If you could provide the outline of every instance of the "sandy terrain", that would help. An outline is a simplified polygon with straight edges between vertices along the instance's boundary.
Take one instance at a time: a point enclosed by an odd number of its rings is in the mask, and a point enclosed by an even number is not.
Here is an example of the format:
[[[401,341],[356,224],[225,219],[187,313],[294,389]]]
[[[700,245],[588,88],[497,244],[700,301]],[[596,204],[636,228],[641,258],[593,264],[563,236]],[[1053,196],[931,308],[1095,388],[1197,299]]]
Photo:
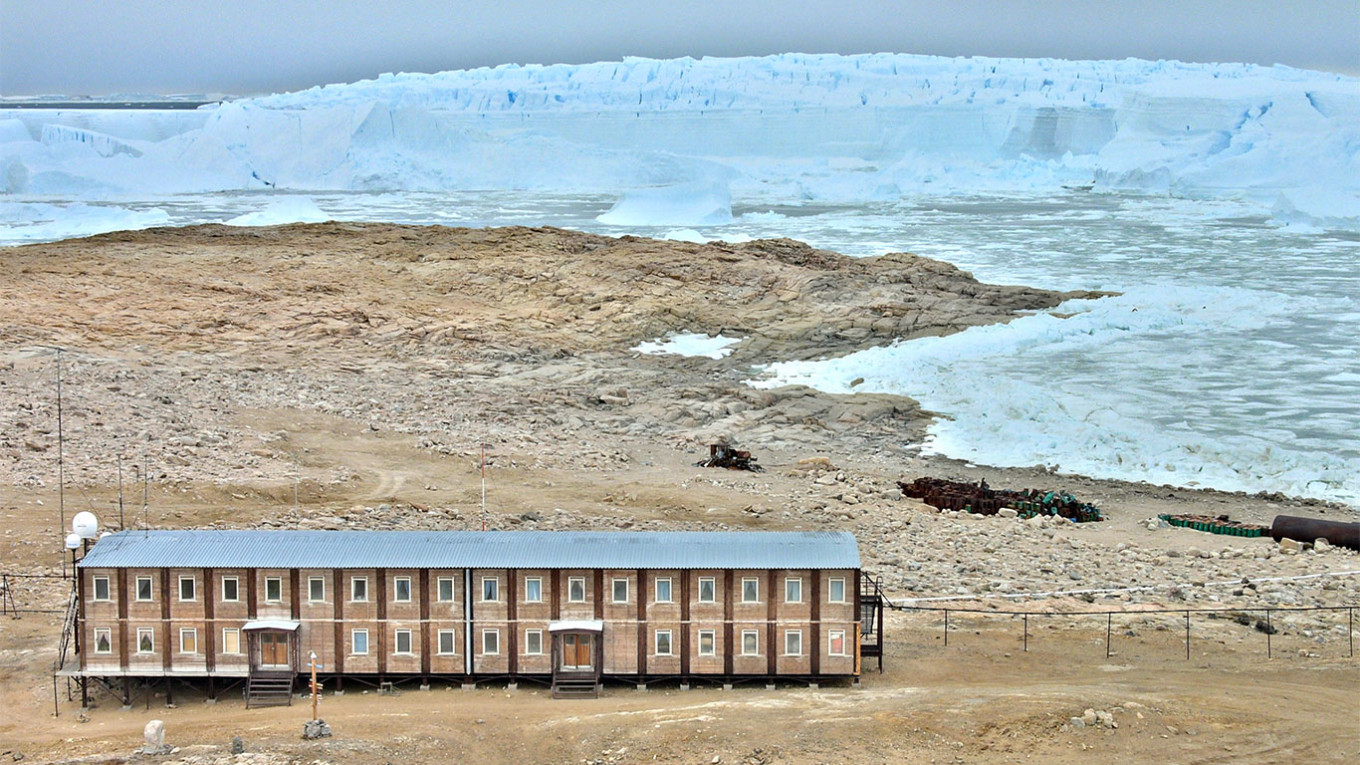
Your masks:
[[[27,761],[117,762],[129,758],[148,719],[163,719],[179,752],[163,762],[642,762],[723,763],[1102,761],[1230,762],[1353,761],[1360,753],[1360,681],[1347,611],[1274,611],[1270,653],[1256,623],[1267,607],[1356,606],[1360,556],[1345,550],[1283,554],[1274,543],[1146,526],[1158,512],[1196,512],[1266,523],[1277,513],[1355,520],[1353,510],[1323,503],[1056,476],[1041,468],[1001,471],[915,455],[929,417],[910,400],[888,396],[827,396],[804,389],[757,391],[743,385],[761,362],[836,354],[906,336],[943,333],[1058,304],[1061,294],[981,285],[948,265],[903,254],[855,261],[786,241],[702,246],[534,229],[469,230],[328,224],[253,230],[213,227],[128,233],[8,250],[0,260],[0,571],[14,575],[60,575],[54,354],[40,346],[62,345],[65,515],[88,508],[118,526],[118,455],[123,455],[126,527],[480,528],[478,443],[489,443],[487,523],[491,528],[850,529],[859,537],[865,563],[899,604],[1062,613],[1029,618],[1027,652],[1019,617],[953,614],[947,647],[939,611],[892,613],[885,674],[867,673],[859,687],[611,688],[597,701],[554,701],[534,686],[326,695],[322,710],[336,737],[307,743],[297,736],[310,706],[247,711],[236,694],[208,706],[200,693],[176,688],[176,707],[143,690],[129,712],[103,691],[85,717],[58,686],[60,717],[54,717],[52,675],[60,613],[0,619],[0,756],[24,755]],[[1105,510],[1108,521],[1079,526],[945,515],[899,495],[894,482],[921,475],[988,480],[991,486],[1065,488]],[[750,338],[726,360],[639,355],[629,348],[672,331],[724,332]],[[764,474],[694,468],[709,442],[725,438],[757,454]],[[14,578],[10,593],[22,608],[61,608],[67,587],[60,579]],[[1184,616],[1137,613],[1157,607],[1238,609],[1243,620],[1195,615],[1190,660],[1185,659]],[[1112,656],[1106,658],[1106,611],[1122,612],[1111,621]],[[231,736],[243,737],[248,755],[228,755]],[[1101,714],[1092,726],[1074,727],[1087,708]]]

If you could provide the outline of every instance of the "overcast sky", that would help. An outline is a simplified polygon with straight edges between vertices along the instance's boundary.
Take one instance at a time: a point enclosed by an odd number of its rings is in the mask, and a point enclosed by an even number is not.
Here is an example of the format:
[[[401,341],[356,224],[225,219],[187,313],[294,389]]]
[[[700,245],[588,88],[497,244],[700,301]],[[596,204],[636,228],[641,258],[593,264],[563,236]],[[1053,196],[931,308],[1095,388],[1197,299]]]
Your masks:
[[[786,51],[856,53],[880,51],[960,56],[1178,59],[1188,61],[1238,61],[1360,73],[1360,0],[781,0],[253,0],[0,0],[0,95],[142,93],[261,93],[369,78],[384,72],[428,72],[506,63],[582,63],[631,55],[652,57],[761,55]]]

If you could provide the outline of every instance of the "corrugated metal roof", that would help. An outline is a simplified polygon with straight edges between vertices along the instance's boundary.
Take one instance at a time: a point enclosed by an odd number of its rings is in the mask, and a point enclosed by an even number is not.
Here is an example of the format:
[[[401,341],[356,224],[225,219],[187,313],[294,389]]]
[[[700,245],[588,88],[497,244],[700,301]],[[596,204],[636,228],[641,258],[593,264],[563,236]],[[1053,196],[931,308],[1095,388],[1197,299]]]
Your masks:
[[[120,532],[99,539],[81,562],[80,567],[353,568],[618,568],[678,569],[715,568],[776,569],[797,568],[858,569],[860,561],[856,539],[848,532],[734,532],[432,531],[157,530]]]

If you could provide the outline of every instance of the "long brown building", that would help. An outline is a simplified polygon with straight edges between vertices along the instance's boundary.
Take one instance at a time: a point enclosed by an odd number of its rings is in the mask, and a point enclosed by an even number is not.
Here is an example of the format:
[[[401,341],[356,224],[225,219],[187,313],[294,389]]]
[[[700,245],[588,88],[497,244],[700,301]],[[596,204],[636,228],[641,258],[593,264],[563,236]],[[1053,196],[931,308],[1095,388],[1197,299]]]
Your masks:
[[[556,694],[595,693],[604,677],[644,683],[665,678],[730,682],[758,678],[853,678],[861,672],[861,655],[881,654],[881,625],[861,624],[861,573],[857,543],[849,532],[413,532],[349,531],[125,531],[101,538],[80,561],[75,626],[78,666],[65,674],[122,683],[125,703],[134,679],[207,678],[211,696],[222,682],[246,681],[248,701],[285,700],[314,653],[322,675],[340,690],[346,677],[372,683],[437,678],[462,681],[531,679],[551,682]],[[865,646],[861,630],[878,643]]]

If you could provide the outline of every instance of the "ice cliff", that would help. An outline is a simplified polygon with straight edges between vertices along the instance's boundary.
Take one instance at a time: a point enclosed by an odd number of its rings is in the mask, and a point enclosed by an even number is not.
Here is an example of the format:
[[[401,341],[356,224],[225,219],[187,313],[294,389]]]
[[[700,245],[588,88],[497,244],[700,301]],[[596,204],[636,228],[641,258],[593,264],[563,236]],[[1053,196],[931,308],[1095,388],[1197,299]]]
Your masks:
[[[230,102],[193,113],[0,111],[0,189],[21,194],[140,194],[272,188],[302,190],[437,190],[512,189],[615,193],[656,187],[719,189],[714,198],[849,201],[889,199],[919,191],[938,193],[1041,190],[1073,185],[1255,201],[1284,221],[1360,228],[1360,78],[1281,67],[1167,62],[961,59],[885,54],[850,56],[789,54],[762,58],[637,60],[580,65],[508,66],[431,74],[388,74],[373,80]]]

